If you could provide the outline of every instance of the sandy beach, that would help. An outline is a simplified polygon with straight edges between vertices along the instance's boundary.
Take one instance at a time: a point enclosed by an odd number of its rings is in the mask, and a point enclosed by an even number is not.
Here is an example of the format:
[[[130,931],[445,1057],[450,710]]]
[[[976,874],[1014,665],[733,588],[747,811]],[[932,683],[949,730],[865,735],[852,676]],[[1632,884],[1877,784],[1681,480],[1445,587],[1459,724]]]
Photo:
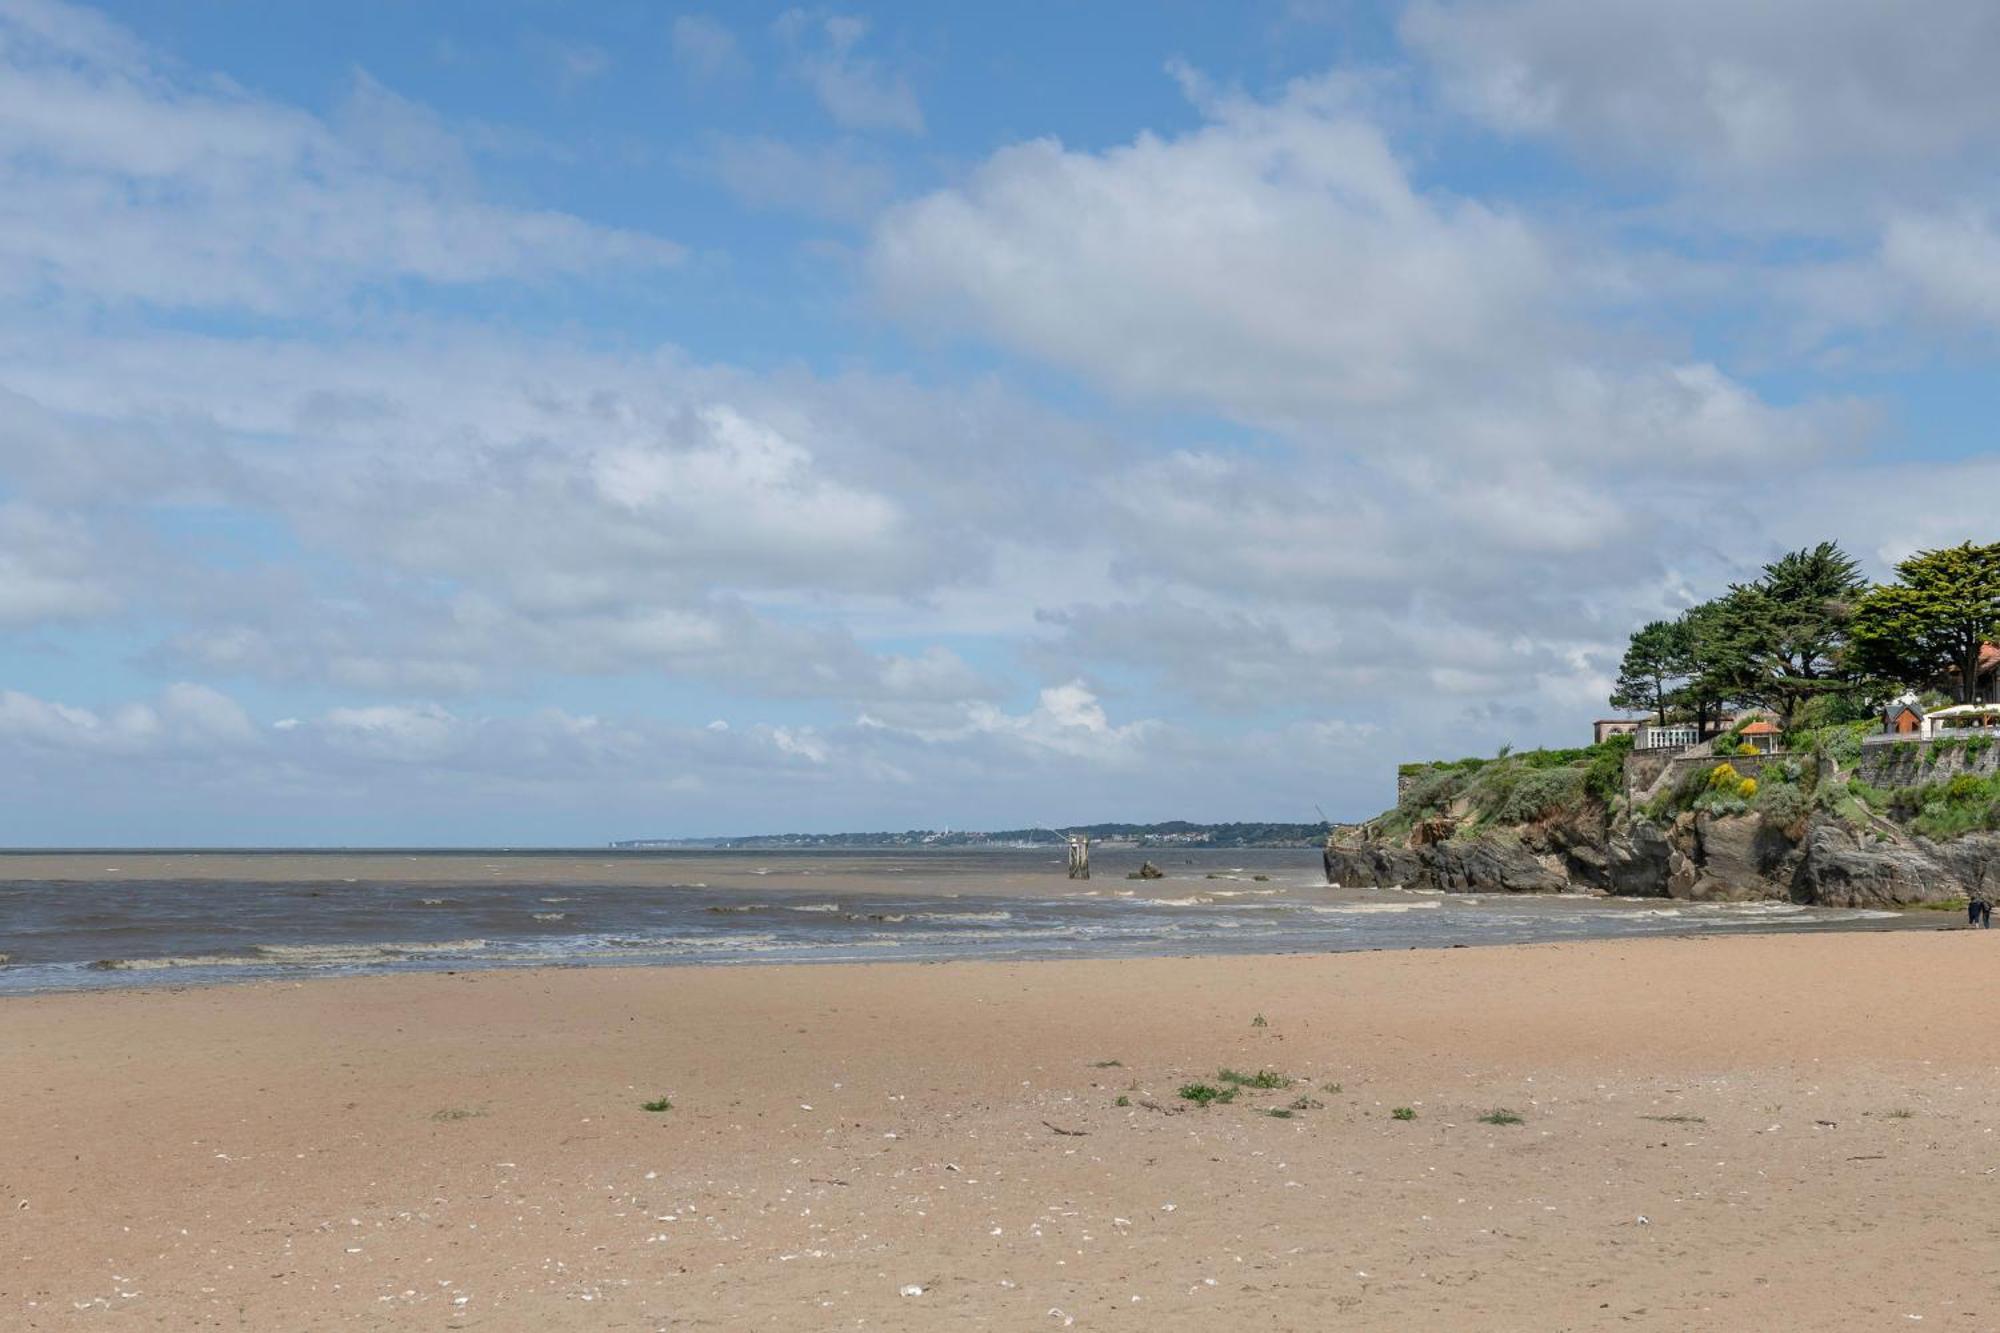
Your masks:
[[[2000,1197],[1997,937],[1939,932],[1631,941],[1323,956],[1044,963],[486,972],[19,998],[0,1003],[0,1325],[11,1328],[1184,1328],[1243,1318],[1267,1328],[2000,1328],[1992,1212]],[[1176,1092],[1227,1069],[1291,1080],[1200,1110]]]

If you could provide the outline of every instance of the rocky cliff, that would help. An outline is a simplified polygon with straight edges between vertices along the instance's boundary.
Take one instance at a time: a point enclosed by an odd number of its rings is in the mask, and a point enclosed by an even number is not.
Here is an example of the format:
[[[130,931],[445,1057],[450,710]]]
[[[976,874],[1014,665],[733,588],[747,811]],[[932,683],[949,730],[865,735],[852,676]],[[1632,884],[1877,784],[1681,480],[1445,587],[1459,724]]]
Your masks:
[[[1648,819],[1575,819],[1455,837],[1421,829],[1401,842],[1360,838],[1329,846],[1325,861],[1330,882],[1353,885],[1426,887],[1449,891],[1609,893],[1693,900],[1777,899],[1830,906],[1889,907],[2000,893],[2000,834],[1980,833],[1939,843],[1907,833],[1884,820],[1865,827],[1819,813],[1800,824],[1779,828],[1754,812],[1727,816],[1691,811],[1662,824]]]

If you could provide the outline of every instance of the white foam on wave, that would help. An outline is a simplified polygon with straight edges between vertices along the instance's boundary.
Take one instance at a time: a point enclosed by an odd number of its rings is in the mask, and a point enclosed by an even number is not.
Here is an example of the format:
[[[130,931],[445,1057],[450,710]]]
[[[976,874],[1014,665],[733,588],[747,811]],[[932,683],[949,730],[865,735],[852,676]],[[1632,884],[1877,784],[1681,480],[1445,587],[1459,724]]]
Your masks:
[[[1419,910],[1440,908],[1442,904],[1436,901],[1405,903],[1364,903],[1330,906],[1311,905],[1306,909],[1316,914],[1331,915],[1356,915],[1399,914]]]
[[[786,910],[803,913],[831,913],[840,911],[838,904],[832,903],[821,903],[819,904],[797,905],[788,905]]]
[[[392,942],[344,945],[257,945],[247,954],[170,956],[153,958],[103,959],[89,965],[95,970],[122,971],[143,971],[194,968],[230,968],[279,966],[304,968],[365,966],[423,957],[479,953],[487,949],[486,939],[463,939],[439,942]]]

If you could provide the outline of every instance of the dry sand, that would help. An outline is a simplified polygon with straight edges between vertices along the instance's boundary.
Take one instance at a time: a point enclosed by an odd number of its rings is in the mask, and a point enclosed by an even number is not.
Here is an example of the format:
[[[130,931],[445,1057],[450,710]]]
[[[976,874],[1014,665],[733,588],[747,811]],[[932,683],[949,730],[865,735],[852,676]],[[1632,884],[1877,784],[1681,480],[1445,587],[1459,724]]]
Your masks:
[[[911,966],[493,972],[26,998],[0,1002],[0,1325],[10,1328],[1187,1328],[1833,1328],[1998,1328],[2000,935],[1942,932],[1619,942],[1311,957]],[[1296,1083],[1197,1111],[1174,1091],[1223,1067],[1281,1071]],[[1476,1117],[1502,1106],[1525,1123],[1489,1126]],[[1290,1119],[1261,1114],[1305,1098]]]

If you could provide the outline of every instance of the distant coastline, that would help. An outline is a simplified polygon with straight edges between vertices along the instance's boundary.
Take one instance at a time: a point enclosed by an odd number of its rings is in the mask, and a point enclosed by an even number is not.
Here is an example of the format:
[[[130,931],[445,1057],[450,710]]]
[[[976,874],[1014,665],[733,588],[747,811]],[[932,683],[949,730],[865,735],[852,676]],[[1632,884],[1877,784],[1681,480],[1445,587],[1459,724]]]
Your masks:
[[[1104,823],[1057,828],[1037,827],[995,831],[921,830],[894,832],[793,833],[703,838],[622,839],[608,844],[613,850],[779,850],[963,848],[1043,848],[1063,845],[1071,835],[1083,834],[1099,845],[1145,847],[1282,848],[1319,847],[1334,826],[1326,823],[1202,823],[1168,821],[1148,824]]]

